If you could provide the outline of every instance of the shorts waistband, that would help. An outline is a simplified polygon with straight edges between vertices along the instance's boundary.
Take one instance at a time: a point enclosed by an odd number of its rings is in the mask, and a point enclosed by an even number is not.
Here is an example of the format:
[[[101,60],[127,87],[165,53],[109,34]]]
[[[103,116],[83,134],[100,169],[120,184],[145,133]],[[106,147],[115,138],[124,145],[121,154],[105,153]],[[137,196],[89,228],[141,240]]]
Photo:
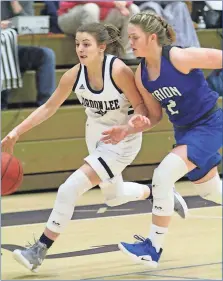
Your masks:
[[[217,103],[211,108],[211,109],[199,118],[196,120],[186,125],[181,126],[175,125],[174,126],[174,127],[179,128],[189,128],[196,124],[198,122],[202,120],[207,118],[215,112],[220,108]]]

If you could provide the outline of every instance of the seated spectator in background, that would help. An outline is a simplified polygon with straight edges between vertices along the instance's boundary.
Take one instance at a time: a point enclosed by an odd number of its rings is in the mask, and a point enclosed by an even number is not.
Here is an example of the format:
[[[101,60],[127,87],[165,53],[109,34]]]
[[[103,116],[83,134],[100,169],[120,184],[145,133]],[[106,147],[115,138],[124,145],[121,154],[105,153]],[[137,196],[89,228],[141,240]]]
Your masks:
[[[148,1],[140,1],[139,7],[141,11],[146,10],[153,10],[157,14],[162,17],[171,25],[172,25],[176,33],[176,40],[175,45],[183,47],[200,47],[200,45],[193,23],[192,19],[187,6],[184,2],[180,1],[152,1],[146,0]]]
[[[128,43],[127,26],[129,18],[140,11],[137,5],[136,5],[131,1],[91,1],[91,4],[87,1],[77,2],[79,1],[60,1],[60,7],[58,11],[58,24],[61,30],[66,34],[75,35],[77,29],[80,25],[89,23],[102,21],[105,23],[110,23],[119,28],[123,45],[126,46],[126,56],[122,59],[133,59],[135,58],[130,47]]]
[[[216,69],[211,72],[206,79],[208,83],[210,88],[214,91],[216,91],[222,98],[223,96],[223,69]]]
[[[87,2],[87,1],[82,2],[74,1],[62,1],[59,3],[58,16],[58,24],[61,30],[66,34],[71,35],[75,35],[76,31],[80,25],[88,23],[97,22],[99,21],[100,11],[100,10],[97,4]]]
[[[57,10],[59,9],[59,5],[60,5],[59,1],[43,1],[44,3],[45,4],[43,9],[42,9],[40,14],[42,15],[46,15],[50,16],[50,32],[55,33],[63,33],[58,24],[58,19]]]
[[[1,109],[7,109],[7,99],[11,89],[22,88],[23,84],[20,70],[19,65],[18,51],[17,38],[17,33],[13,28],[2,29],[10,23],[7,21],[2,21],[1,26],[1,82]]]
[[[12,1],[1,1],[1,21],[6,20],[13,17],[18,16],[25,16],[34,15],[33,2],[34,1],[18,1],[14,0]]]
[[[37,105],[39,106],[46,102],[47,99],[51,96],[55,89],[55,55],[53,50],[45,47],[25,46],[18,45],[19,66],[22,73],[28,70],[35,70],[36,72],[37,101]],[[33,1],[12,1],[8,2],[4,1],[1,4],[1,17],[5,20],[1,22],[1,28],[8,28],[10,25],[10,19],[11,17],[20,15],[23,16],[27,15],[32,16],[34,15],[33,10]],[[2,102],[2,108],[6,109],[8,102],[9,91],[7,90],[1,92]]]

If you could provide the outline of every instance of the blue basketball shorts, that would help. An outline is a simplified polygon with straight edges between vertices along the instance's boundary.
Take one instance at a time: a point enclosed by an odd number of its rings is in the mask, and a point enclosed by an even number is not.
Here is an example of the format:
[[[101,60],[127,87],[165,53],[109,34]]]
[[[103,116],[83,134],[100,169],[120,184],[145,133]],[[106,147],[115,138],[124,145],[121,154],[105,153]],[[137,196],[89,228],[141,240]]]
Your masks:
[[[199,121],[189,128],[184,128],[174,127],[175,133],[176,146],[181,145],[187,145],[187,153],[188,159],[192,162],[197,166],[195,169],[188,173],[188,178],[192,181],[196,181],[200,179],[206,175],[212,168],[216,166],[220,163],[222,158],[218,150],[222,147],[223,133],[223,112],[221,108],[220,108],[212,114],[206,118]]]

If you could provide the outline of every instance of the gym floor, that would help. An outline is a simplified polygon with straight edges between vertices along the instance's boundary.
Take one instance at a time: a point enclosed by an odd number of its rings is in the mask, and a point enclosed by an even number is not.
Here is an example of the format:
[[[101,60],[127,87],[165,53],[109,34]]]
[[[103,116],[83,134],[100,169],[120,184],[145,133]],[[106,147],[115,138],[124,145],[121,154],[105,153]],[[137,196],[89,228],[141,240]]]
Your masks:
[[[44,228],[54,202],[56,191],[40,193],[19,194],[3,197],[1,204],[2,218],[1,247],[1,264],[2,280],[85,280],[198,280],[222,280],[222,207],[202,199],[195,194],[191,182],[183,181],[177,184],[177,190],[184,196],[189,208],[189,217],[185,220],[174,214],[164,246],[164,250],[158,269],[152,269],[140,264],[136,264],[125,255],[119,251],[117,244],[121,241],[134,242],[133,234],[138,234],[147,237],[151,220],[151,204],[147,201],[132,202],[118,207],[110,208],[103,204],[103,198],[99,189],[93,189],[84,195],[75,209],[75,213],[66,231],[62,234],[49,251],[46,259],[36,275],[24,268],[13,259],[12,253],[14,249],[23,247],[30,242],[34,242],[33,235],[38,239]]]

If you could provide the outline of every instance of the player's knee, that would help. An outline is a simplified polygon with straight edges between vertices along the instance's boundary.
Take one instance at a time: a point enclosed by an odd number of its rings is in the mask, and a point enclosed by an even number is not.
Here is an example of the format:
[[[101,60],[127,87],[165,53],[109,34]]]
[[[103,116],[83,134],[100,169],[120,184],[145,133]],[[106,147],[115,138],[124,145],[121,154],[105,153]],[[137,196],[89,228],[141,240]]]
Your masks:
[[[72,216],[74,210],[75,204],[81,194],[93,187],[90,181],[83,171],[77,170],[59,187],[58,191],[53,210],[51,214],[47,223],[47,228],[52,231],[57,233],[61,233],[65,228]]]
[[[123,192],[123,182],[121,181],[122,182],[110,183],[108,182],[102,183],[99,185],[104,196],[105,200],[105,204],[110,207],[118,206],[123,204],[129,202],[128,197],[127,199],[125,195]]]
[[[176,181],[187,173],[188,169],[184,161],[177,155],[173,153],[168,154],[154,171],[152,183],[153,190],[152,188],[154,202],[152,211],[154,215],[161,216],[171,216],[174,210],[174,198],[173,187]]]
[[[77,170],[59,187],[58,191],[57,198],[61,203],[70,204],[74,205],[77,199],[85,192],[91,188],[92,188],[92,184],[88,178],[83,171],[79,170]]]
[[[153,187],[153,194],[154,198],[156,197],[160,198],[165,197],[167,196],[170,189],[172,189],[176,181],[178,180],[188,172],[188,170],[187,166],[183,160],[177,155],[173,153],[169,153],[163,160],[160,164],[154,171],[152,183]]]
[[[145,186],[145,185],[140,184],[132,182],[123,182],[122,179],[112,184],[100,184],[100,186],[105,198],[105,202],[109,207],[117,206],[133,201],[141,200],[144,198]]]
[[[219,204],[222,204],[222,183],[218,173],[214,177],[209,180],[205,182],[194,184],[196,188],[198,194],[203,198],[207,200],[209,200]]]
[[[154,171],[152,181],[153,192],[153,196],[156,197],[165,196],[165,191],[167,194],[168,190],[167,192],[168,187],[174,184],[171,179],[168,175],[167,171],[162,167],[158,166]]]

